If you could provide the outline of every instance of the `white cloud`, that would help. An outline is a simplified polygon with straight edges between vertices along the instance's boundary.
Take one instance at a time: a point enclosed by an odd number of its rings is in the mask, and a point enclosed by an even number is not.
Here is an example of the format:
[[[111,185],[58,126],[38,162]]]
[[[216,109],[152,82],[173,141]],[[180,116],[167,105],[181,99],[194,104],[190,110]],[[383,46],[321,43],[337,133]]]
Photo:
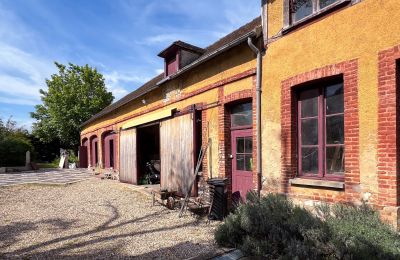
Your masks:
[[[39,88],[46,88],[45,82],[45,78],[50,76],[54,69],[51,62],[37,56],[34,56],[0,41],[0,93],[1,97],[0,102],[11,104],[28,105],[37,104],[40,100]]]
[[[121,98],[127,94],[130,92],[123,86],[130,85],[135,86],[140,85],[148,81],[150,79],[147,77],[139,76],[136,74],[123,73],[115,71],[111,71],[113,72],[103,74],[105,78],[106,85],[108,89],[108,90],[112,92],[115,98],[115,101]]]

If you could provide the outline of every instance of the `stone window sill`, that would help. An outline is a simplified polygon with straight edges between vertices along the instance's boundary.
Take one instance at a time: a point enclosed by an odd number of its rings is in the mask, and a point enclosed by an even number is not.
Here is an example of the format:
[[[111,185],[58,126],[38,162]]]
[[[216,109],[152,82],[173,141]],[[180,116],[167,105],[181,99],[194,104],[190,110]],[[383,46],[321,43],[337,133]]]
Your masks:
[[[290,179],[289,182],[292,185],[301,186],[305,186],[320,187],[334,189],[344,189],[345,185],[344,182],[336,181],[331,181],[319,180],[300,178],[293,178],[295,179]]]

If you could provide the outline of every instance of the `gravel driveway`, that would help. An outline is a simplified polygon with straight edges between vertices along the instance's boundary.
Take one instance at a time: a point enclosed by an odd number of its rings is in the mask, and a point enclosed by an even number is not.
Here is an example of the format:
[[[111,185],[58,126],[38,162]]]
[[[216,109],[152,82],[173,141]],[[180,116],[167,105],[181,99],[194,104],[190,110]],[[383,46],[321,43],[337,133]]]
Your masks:
[[[216,247],[213,241],[213,231],[218,223],[206,224],[205,219],[198,219],[188,215],[182,218],[178,218],[178,211],[172,211],[160,206],[152,207],[150,197],[133,190],[127,185],[108,180],[93,178],[86,181],[65,186],[23,185],[0,188],[0,258],[97,258],[182,259],[197,256],[215,251]]]

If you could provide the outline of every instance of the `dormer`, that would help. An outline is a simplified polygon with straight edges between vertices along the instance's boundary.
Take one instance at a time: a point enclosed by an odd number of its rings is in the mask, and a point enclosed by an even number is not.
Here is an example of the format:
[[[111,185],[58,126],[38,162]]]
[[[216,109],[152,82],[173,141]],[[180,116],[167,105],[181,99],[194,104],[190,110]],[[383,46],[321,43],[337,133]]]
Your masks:
[[[197,59],[203,54],[205,53],[205,50],[201,48],[192,45],[181,41],[176,41],[164,50],[158,54],[159,57],[164,58],[164,73],[165,77],[166,77],[175,73],[179,70],[191,63]]]

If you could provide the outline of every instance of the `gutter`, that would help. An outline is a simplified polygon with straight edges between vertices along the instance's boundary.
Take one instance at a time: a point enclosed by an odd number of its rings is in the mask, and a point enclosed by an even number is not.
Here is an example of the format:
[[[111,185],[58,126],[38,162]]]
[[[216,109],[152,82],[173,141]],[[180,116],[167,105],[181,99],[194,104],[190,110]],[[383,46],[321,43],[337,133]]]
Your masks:
[[[262,178],[262,165],[261,158],[262,160],[261,137],[261,108],[262,76],[262,51],[255,46],[251,37],[248,37],[247,41],[249,47],[257,56],[256,84],[256,146],[257,152],[256,150],[257,155],[256,159],[257,163],[257,177],[258,183],[257,188],[258,196],[261,197],[262,183],[263,183]],[[267,23],[268,19],[267,12],[268,14],[267,7],[268,6],[266,1],[262,1],[262,25],[264,37],[264,41],[268,41],[268,27]],[[263,41],[263,45],[268,46],[265,45]]]

